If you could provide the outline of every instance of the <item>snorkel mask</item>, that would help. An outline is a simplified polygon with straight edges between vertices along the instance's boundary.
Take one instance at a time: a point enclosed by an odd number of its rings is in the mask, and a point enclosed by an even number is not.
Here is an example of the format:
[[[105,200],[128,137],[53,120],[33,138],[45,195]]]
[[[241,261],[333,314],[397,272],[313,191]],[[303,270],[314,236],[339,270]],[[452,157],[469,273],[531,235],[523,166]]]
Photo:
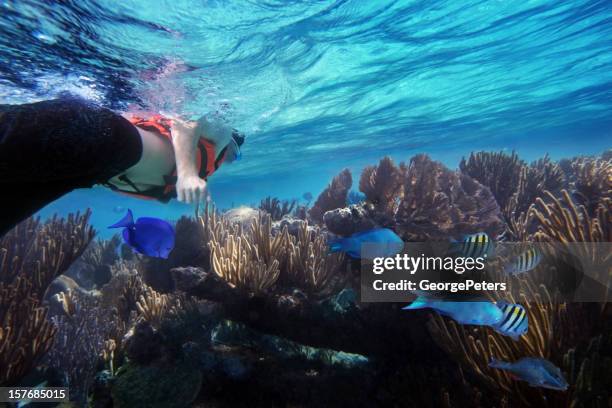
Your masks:
[[[227,146],[227,151],[224,159],[228,162],[236,161],[241,159],[241,152],[240,147],[244,142],[245,138],[244,134],[240,133],[236,129],[232,129],[232,135],[230,143]]]

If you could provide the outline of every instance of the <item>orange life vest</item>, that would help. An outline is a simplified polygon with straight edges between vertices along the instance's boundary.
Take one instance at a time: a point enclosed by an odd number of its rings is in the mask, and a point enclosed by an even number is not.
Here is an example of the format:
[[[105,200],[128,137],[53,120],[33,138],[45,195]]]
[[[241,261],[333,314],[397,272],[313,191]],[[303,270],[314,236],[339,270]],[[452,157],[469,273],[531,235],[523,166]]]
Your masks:
[[[167,202],[172,198],[176,197],[176,186],[177,176],[176,165],[170,174],[164,176],[165,185],[153,187],[146,190],[139,190],[131,180],[124,174],[118,177],[122,181],[130,185],[136,191],[129,191],[120,189],[110,183],[105,184],[113,190],[131,196],[144,199],[152,199]],[[204,138],[199,138],[196,153],[196,164],[199,169],[199,176],[205,180],[217,170],[224,161],[227,147],[222,150],[218,157],[215,154],[215,144]],[[145,130],[156,133],[162,137],[170,143],[172,143],[172,136],[171,132],[172,120],[160,115],[154,115],[148,118],[134,116],[129,120],[133,125]]]

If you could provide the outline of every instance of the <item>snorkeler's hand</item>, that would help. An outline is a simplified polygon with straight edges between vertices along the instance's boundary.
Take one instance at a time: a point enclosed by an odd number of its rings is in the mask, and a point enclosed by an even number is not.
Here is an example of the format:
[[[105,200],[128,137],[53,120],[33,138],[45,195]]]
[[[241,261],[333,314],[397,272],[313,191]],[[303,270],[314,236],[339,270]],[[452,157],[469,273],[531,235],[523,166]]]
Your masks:
[[[177,197],[180,202],[191,203],[199,203],[205,201],[206,187],[206,181],[197,176],[187,176],[183,177],[178,177],[177,183],[176,185]]]

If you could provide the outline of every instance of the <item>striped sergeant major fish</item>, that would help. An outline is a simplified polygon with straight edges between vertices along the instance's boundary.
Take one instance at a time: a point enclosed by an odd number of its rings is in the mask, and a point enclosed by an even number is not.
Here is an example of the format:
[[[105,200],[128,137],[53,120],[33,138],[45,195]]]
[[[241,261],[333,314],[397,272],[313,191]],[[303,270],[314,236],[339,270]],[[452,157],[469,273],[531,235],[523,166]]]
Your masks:
[[[527,332],[528,328],[528,316],[524,307],[518,304],[511,304],[504,302],[497,302],[497,306],[501,309],[503,316],[499,323],[490,326],[500,334],[511,337],[513,340],[518,341],[519,337]]]
[[[484,231],[466,236],[460,241],[454,241],[453,248],[457,250],[463,257],[474,258],[480,258],[493,255],[494,249],[494,243]]]
[[[507,274],[521,274],[529,271],[537,267],[540,262],[542,258],[541,252],[536,248],[532,247],[522,253],[513,259],[504,269]]]

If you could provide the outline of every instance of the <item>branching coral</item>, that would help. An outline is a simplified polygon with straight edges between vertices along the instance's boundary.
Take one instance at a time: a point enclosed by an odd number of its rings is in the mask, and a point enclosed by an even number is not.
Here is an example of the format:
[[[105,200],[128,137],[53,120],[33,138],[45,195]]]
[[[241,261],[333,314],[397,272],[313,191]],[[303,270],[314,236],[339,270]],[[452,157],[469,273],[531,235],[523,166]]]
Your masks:
[[[82,215],[70,215],[66,220],[54,217],[41,226],[39,220],[29,219],[20,224],[0,239],[0,384],[13,384],[35,366],[51,345],[55,330],[46,319],[47,309],[41,305],[43,296],[49,284],[71,264],[86,248],[93,236],[93,230],[87,224],[90,215],[89,211]]]
[[[311,295],[321,296],[332,291],[341,280],[340,267],[342,256],[335,254],[327,254],[326,239],[318,228],[312,229],[307,222],[300,222],[296,236],[290,235],[286,224],[277,233],[273,233],[271,217],[267,215],[261,216],[250,225],[245,232],[241,224],[232,224],[226,217],[221,218],[214,212],[207,212],[201,218],[201,224],[206,230],[205,236],[211,249],[213,270],[217,275],[236,287],[259,294],[269,291],[276,284],[286,287],[299,288]]]
[[[159,328],[171,309],[172,305],[168,295],[161,294],[152,289],[147,287],[136,303],[136,307],[141,318],[149,323],[154,327]]]
[[[259,207],[259,209],[264,211],[271,216],[272,220],[277,221],[282,219],[286,215],[290,214],[295,208],[297,204],[297,200],[284,200],[282,201],[275,197],[267,197],[261,200]]]
[[[410,241],[420,241],[432,239],[447,239],[454,236],[458,239],[461,235],[478,231],[485,232],[494,237],[501,233],[502,225],[499,208],[490,190],[464,174],[451,171],[440,163],[433,161],[426,155],[418,155],[413,157],[408,165],[401,165],[404,173],[403,188],[403,195],[396,215],[397,229],[401,232],[404,239]]]
[[[338,175],[333,178],[331,183],[327,187],[318,197],[313,206],[309,212],[310,217],[315,221],[320,223],[323,219],[323,216],[326,211],[332,210],[338,208],[342,208],[346,206],[348,193],[352,185],[352,177],[350,171],[347,169],[343,169]]]
[[[521,172],[524,166],[524,163],[514,151],[509,155],[503,152],[479,152],[470,154],[468,160],[462,159],[459,166],[461,172],[476,180],[490,189],[500,208],[505,208],[508,204],[513,195],[521,177]]]
[[[59,218],[55,216],[41,225],[39,221],[31,219],[25,221],[3,236],[0,242],[0,280],[9,284],[17,275],[28,276],[31,280],[33,293],[41,298],[47,287],[58,275],[67,270],[71,263],[81,255],[95,234],[93,229],[87,224],[91,213],[88,211],[84,214],[70,214],[67,219]]]
[[[590,216],[585,207],[576,205],[567,191],[563,190],[559,199],[549,192],[546,192],[545,198],[548,202],[541,198],[537,199],[536,205],[532,207],[530,211],[537,223],[537,231],[534,235],[535,240],[543,242],[552,242],[564,247],[582,263],[582,269],[587,272],[590,277],[603,284],[601,289],[609,291],[612,283],[612,271],[610,267],[612,260],[612,254],[607,243],[612,242],[612,199],[602,198],[599,203],[594,216]],[[590,296],[599,296],[603,308],[607,306],[602,296],[606,296],[606,291],[600,297],[597,293]]]
[[[93,382],[96,371],[98,361],[105,347],[105,343],[114,330],[116,323],[115,318],[109,309],[103,308],[95,297],[79,295],[76,291],[67,294],[63,294],[65,303],[70,306],[66,308],[67,314],[53,317],[53,322],[58,329],[58,333],[52,346],[45,358],[47,364],[60,370],[67,375],[72,400],[82,404],[86,402],[89,388]]]
[[[40,300],[33,294],[30,281],[23,277],[17,277],[10,285],[0,282],[0,384],[14,385],[19,379],[29,372],[51,347],[56,330],[52,323],[47,320],[47,308],[40,306]]]
[[[371,203],[375,206],[376,210],[386,214],[393,214],[397,210],[398,198],[402,185],[402,171],[394,164],[392,159],[388,157],[384,157],[377,166],[369,166],[364,169],[361,175],[359,185],[359,190],[365,194],[367,201]]]
[[[211,251],[211,261],[213,269],[218,275],[235,286],[256,293],[263,293],[276,283],[280,272],[278,256],[285,245],[284,241],[288,238],[286,231],[272,238],[271,231],[271,220],[269,215],[263,216],[253,223],[251,233],[244,232],[242,226],[238,224],[231,225],[226,221],[217,219],[216,215],[212,215],[208,221],[204,221],[208,229],[207,235],[210,239],[208,244]]]
[[[298,237],[290,236],[287,248],[289,261],[287,267],[287,272],[289,281],[302,288],[309,294],[314,295],[329,295],[336,289],[342,285],[342,274],[339,273],[343,258],[340,254],[327,254],[328,250],[326,240],[318,230],[310,231],[307,222],[303,222],[298,232]]]

